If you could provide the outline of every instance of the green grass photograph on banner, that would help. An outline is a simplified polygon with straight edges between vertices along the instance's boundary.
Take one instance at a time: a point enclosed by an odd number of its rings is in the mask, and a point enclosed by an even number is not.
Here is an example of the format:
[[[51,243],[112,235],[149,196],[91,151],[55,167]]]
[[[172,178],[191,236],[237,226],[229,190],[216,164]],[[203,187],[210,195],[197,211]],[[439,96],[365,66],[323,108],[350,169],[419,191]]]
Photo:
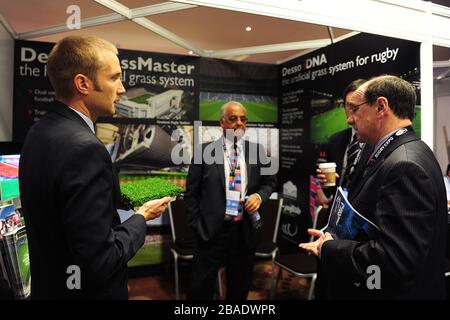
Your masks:
[[[218,121],[220,118],[220,109],[227,101],[236,101],[241,103],[247,110],[248,122],[261,123],[277,123],[278,119],[277,97],[273,96],[227,93],[201,92],[200,95],[199,119],[203,121]]]

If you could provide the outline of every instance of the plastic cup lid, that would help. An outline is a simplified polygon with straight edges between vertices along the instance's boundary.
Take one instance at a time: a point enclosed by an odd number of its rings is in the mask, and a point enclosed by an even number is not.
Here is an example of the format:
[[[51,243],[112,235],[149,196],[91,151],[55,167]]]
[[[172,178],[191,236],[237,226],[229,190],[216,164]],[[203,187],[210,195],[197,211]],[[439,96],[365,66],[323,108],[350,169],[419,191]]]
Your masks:
[[[319,164],[319,168],[323,169],[326,168],[334,168],[336,167],[336,163],[332,162],[327,162],[329,163],[321,163]]]

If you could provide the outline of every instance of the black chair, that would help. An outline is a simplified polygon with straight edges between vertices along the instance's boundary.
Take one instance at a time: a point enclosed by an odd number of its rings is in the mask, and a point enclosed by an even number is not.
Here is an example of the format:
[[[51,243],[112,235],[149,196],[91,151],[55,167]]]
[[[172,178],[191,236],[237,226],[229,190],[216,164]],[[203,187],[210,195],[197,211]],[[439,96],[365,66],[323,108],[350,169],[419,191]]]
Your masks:
[[[194,256],[195,236],[192,230],[188,225],[185,209],[184,200],[178,199],[168,204],[168,208],[173,242],[171,250],[174,260],[175,291],[176,300],[180,300],[179,289],[178,259],[188,260],[192,260]],[[219,295],[222,296],[222,288],[220,280],[218,283]]]
[[[308,278],[311,279],[310,284],[308,295],[308,300],[311,300],[313,296],[315,286],[315,282],[317,277],[317,257],[300,253],[280,254],[279,251],[274,260],[274,264],[279,267],[278,273],[276,278],[272,286],[271,298],[273,299],[275,295],[278,285],[282,275],[282,271],[284,270],[298,277]],[[315,211],[315,216],[313,222],[313,228],[315,228],[317,224],[317,220],[322,208],[320,205]],[[315,240],[311,236],[310,241]]]
[[[283,199],[269,199],[261,208],[259,211],[261,216],[262,222],[261,238],[256,248],[255,255],[257,257],[263,258],[267,258],[271,257],[272,261],[271,278],[271,285],[273,285],[275,278],[275,257],[278,251],[278,248],[276,243],[278,226],[282,209]]]

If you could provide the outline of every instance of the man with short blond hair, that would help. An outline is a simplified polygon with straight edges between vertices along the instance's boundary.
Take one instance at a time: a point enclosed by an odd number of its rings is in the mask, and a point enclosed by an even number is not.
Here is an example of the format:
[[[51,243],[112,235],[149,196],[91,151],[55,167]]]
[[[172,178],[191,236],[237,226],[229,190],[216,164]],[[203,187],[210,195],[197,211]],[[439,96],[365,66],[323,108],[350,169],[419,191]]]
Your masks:
[[[30,258],[32,299],[128,299],[127,263],[143,244],[146,233],[146,221],[160,216],[167,206],[170,197],[147,202],[127,221],[121,223],[116,209],[121,200],[118,178],[106,148],[95,136],[94,123],[99,116],[112,116],[115,112],[115,104],[125,91],[120,79],[121,71],[116,49],[110,42],[94,37],[70,36],[57,43],[51,51],[48,61],[48,71],[57,99],[48,113],[32,127],[28,133],[22,149],[19,172],[21,200],[27,231]]]
[[[84,74],[92,80],[94,87],[98,90],[97,72],[104,64],[103,58],[107,55],[112,54],[117,56],[118,52],[117,48],[111,43],[103,39],[91,36],[80,37],[78,36],[70,36],[65,38],[56,44],[50,53],[47,68],[50,81],[58,97],[67,98],[72,96],[74,92],[72,80],[76,74],[80,73]]]

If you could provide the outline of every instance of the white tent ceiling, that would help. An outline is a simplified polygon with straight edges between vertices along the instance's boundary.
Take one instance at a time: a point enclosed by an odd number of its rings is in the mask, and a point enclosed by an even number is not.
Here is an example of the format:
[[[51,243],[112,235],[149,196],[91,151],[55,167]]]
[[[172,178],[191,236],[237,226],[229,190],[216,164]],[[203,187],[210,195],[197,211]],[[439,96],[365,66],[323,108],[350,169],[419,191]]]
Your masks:
[[[222,55],[220,57],[246,61],[268,63],[275,63],[303,51],[296,48],[317,48],[331,43],[328,27],[313,24],[219,9],[189,5],[160,0],[122,0],[111,3],[123,5],[134,13],[164,12],[145,16],[146,20],[156,24],[155,29],[159,26],[158,34],[139,25],[136,20],[131,20],[108,8],[94,1],[86,0],[77,1],[69,0],[52,1],[48,0],[17,0],[15,1],[0,1],[0,12],[3,16],[3,21],[9,24],[17,38],[40,41],[55,42],[68,34],[92,34],[106,38],[121,48],[180,54],[188,54],[189,50],[199,51],[200,55],[206,55],[205,52],[248,47],[289,43],[290,47],[265,48],[270,53]],[[67,8],[74,4],[79,6],[82,25],[80,30],[67,31],[66,22],[69,16],[66,12]],[[334,37],[339,37],[352,31],[333,27]],[[247,26],[253,27],[251,32],[244,31]],[[99,25],[86,27],[90,23]]]
[[[9,28],[14,37],[21,39],[54,42],[69,34],[92,34],[108,39],[120,48],[180,54],[187,54],[191,50],[200,55],[252,62],[271,63],[278,63],[313,49],[322,47],[354,33],[348,29],[321,25],[276,17],[220,8],[220,4],[239,2],[243,3],[252,1],[177,1],[151,0],[61,0],[57,1],[45,0],[25,0],[5,1],[1,0],[0,5],[0,21]],[[66,22],[73,12],[66,13],[72,4],[80,8],[81,30],[68,30]],[[256,3],[282,3],[290,0],[268,1],[254,1]],[[450,59],[450,49],[441,48],[445,55]],[[245,31],[246,26],[252,26],[252,32]],[[438,0],[438,2],[449,2],[449,0]],[[210,4],[215,2],[219,3],[214,7]],[[203,3],[203,6],[191,3]]]

